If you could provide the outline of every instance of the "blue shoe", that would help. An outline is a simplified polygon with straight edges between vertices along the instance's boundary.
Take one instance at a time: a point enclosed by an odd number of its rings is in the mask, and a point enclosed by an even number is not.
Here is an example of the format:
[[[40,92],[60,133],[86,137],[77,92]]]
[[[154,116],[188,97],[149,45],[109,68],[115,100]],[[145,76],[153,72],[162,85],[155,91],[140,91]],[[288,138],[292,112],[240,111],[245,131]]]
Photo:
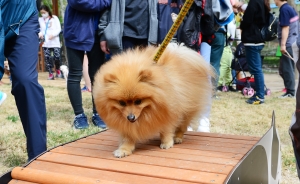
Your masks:
[[[103,129],[106,129],[106,125],[97,113],[94,113],[92,117],[92,123],[96,126]]]
[[[262,104],[264,103],[264,99],[260,99],[258,96],[254,95],[253,97],[249,98],[246,102],[246,103],[251,104],[257,105]]]
[[[75,117],[74,121],[73,123],[75,128],[78,129],[85,129],[89,127],[89,126],[86,115],[83,113],[81,114],[80,114],[76,116]]]
[[[6,93],[0,91],[0,105],[4,102],[7,97]]]

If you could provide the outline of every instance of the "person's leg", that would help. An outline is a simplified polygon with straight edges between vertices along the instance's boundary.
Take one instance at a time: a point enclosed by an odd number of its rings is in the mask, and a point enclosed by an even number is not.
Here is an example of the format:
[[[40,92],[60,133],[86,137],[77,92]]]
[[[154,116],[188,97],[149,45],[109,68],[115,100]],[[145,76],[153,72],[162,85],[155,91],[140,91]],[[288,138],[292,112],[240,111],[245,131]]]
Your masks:
[[[105,60],[105,56],[104,52],[102,52],[100,48],[100,44],[97,44],[95,43],[91,51],[87,52],[88,64],[88,71],[92,86],[93,89],[94,77],[96,73],[100,68],[103,63],[104,65]],[[94,100],[93,103],[93,112],[96,113],[98,113],[97,112],[94,105]]]
[[[83,61],[84,51],[77,50],[73,49],[67,47],[67,55],[69,67],[69,72],[67,80],[67,89],[69,98],[75,114],[75,118],[73,122],[74,127],[77,129],[83,129],[88,128],[89,124],[86,116],[83,109],[82,104],[82,97],[80,85],[82,74],[82,67]]]
[[[84,55],[83,66],[83,78],[85,82],[86,91],[89,91],[90,93],[91,89],[91,81],[89,76],[88,67],[89,62],[86,54]]]
[[[230,52],[229,51],[230,47],[226,46],[226,48],[225,46],[223,52],[220,62],[220,70],[219,68],[220,74],[218,84],[218,86],[223,86],[227,85],[226,81],[228,70],[228,59],[231,59],[232,55],[231,57],[232,53]]]
[[[201,118],[199,120],[199,125],[197,131],[200,132],[210,132],[210,119],[209,121],[211,109],[212,104],[212,100],[210,97],[209,105],[206,106],[203,113]],[[202,42],[200,46],[200,54],[203,56],[204,60],[208,63],[210,63],[211,47],[210,45],[205,42]],[[211,77],[210,76],[207,80],[211,81]]]
[[[70,101],[74,111],[75,115],[78,115],[84,113],[84,111],[82,105],[82,97],[80,85],[82,74],[82,67],[83,61],[84,51],[77,50],[73,49],[67,47],[67,55],[69,67],[69,71],[67,83],[67,88]]]
[[[262,45],[260,46],[245,46],[246,57],[249,69],[249,72],[254,76],[255,82],[256,93],[255,97],[257,96],[263,103],[265,93],[264,92],[264,77],[262,69],[261,51],[262,50],[264,46]]]
[[[43,47],[43,50],[45,62],[47,70],[49,74],[48,80],[53,80],[54,78],[52,71],[53,65],[52,67],[51,53],[51,49],[46,47]]]
[[[299,56],[299,49],[295,41],[292,45],[293,55],[294,63],[296,64],[298,60]],[[299,77],[299,73],[296,67],[295,68],[295,73],[294,71],[295,77],[296,81]]]
[[[295,94],[295,80],[294,71],[295,66],[294,61],[293,61],[288,57],[284,55],[281,58],[282,66],[282,74],[284,82],[285,87],[287,91],[286,93],[291,95],[294,96]],[[293,55],[292,49],[291,47],[287,47],[286,49],[289,54],[293,57],[292,53]]]
[[[225,41],[225,37],[223,33],[216,32],[215,34],[215,38],[212,43],[211,46],[210,64],[212,65],[215,70],[217,75],[215,80],[213,80],[213,84],[216,86],[219,79],[220,71],[220,62],[222,55],[224,47]]]
[[[44,91],[42,87],[38,82],[38,74],[36,68],[38,60],[38,34],[39,26],[37,14],[31,17],[20,29],[20,35],[5,41],[5,55],[8,59],[10,65],[12,80],[12,93],[14,96],[27,141],[27,150],[29,161],[43,152],[47,150],[46,141],[46,111]]]
[[[56,77],[61,78],[62,78],[62,75],[60,70],[61,62],[61,48],[57,47],[53,48],[54,61],[56,74]]]

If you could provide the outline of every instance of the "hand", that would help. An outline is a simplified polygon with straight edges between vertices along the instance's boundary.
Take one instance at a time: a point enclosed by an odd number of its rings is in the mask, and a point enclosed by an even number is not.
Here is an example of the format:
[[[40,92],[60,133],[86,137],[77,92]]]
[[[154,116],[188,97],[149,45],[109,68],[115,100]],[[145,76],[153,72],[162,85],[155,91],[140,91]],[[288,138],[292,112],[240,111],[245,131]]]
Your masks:
[[[40,39],[43,39],[44,37],[45,36],[41,33],[38,34],[38,35]]]
[[[51,40],[55,37],[53,35],[49,35],[48,38],[50,40]]]
[[[158,3],[161,4],[168,4],[168,0],[158,0]]]
[[[281,45],[280,48],[281,53],[283,54],[287,53],[286,46],[285,45]]]
[[[102,51],[106,54],[110,54],[110,52],[107,46],[107,42],[105,41],[101,41],[100,43],[100,47]]]

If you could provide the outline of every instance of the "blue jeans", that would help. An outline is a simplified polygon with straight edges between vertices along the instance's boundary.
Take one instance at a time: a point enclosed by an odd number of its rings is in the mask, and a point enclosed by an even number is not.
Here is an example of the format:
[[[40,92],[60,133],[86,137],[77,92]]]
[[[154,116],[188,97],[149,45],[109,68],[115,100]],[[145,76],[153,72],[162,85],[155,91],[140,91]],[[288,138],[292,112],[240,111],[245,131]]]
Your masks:
[[[215,70],[217,75],[215,79],[214,78],[213,83],[216,87],[218,82],[220,73],[220,61],[223,53],[225,41],[225,37],[224,33],[218,32],[215,33],[215,38],[212,43],[211,46],[210,64],[212,65]]]
[[[261,99],[264,99],[264,93],[265,95],[264,88],[264,77],[262,69],[262,65],[261,52],[262,48],[263,50],[264,45],[261,45],[257,46],[245,46],[246,58],[248,64],[249,70],[249,72],[253,75],[255,80],[256,96],[257,96]]]

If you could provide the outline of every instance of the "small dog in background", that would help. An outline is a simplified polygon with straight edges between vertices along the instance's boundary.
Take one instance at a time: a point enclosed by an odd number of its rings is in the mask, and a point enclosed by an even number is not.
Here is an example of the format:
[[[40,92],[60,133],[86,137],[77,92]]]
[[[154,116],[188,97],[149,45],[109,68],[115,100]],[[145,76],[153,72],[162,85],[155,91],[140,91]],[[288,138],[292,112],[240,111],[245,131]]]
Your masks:
[[[4,73],[9,77],[10,81],[11,82],[12,82],[11,77],[10,69],[8,61],[4,61]]]
[[[62,72],[67,83],[67,81],[69,71],[68,67],[66,65],[62,65],[61,64],[60,69]]]

